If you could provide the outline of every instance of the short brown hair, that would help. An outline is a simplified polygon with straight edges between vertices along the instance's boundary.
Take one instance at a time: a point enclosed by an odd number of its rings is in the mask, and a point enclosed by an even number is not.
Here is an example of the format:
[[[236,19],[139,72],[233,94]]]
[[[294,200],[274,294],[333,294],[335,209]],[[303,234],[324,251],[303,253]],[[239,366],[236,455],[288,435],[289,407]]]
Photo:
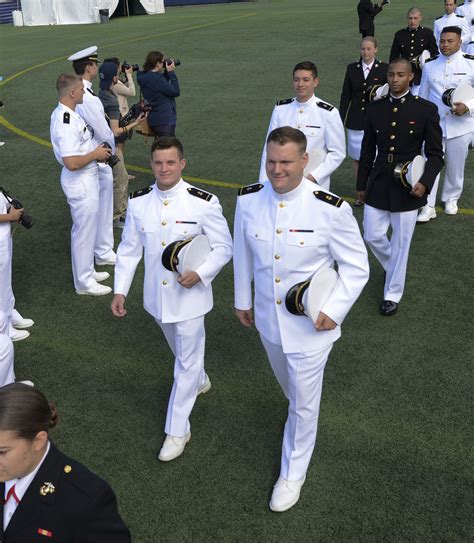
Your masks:
[[[82,82],[82,80],[80,76],[72,74],[63,73],[58,76],[56,83],[56,88],[60,96],[64,96],[75,83]]]
[[[390,61],[388,68],[389,68],[393,65],[398,64],[404,64],[407,69],[408,73],[412,73],[413,71],[413,67],[411,62],[405,58],[399,57]]]
[[[163,62],[164,58],[164,54],[158,51],[150,51],[147,55],[145,61],[143,65],[143,71],[146,72],[154,69],[157,63],[159,62]]]
[[[266,143],[272,142],[282,146],[288,143],[294,143],[298,146],[299,150],[302,155],[306,152],[307,143],[307,139],[304,133],[297,129],[288,126],[284,126],[275,129],[268,135]]]
[[[184,151],[182,143],[176,137],[172,136],[165,136],[156,138],[151,148],[151,156],[153,156],[154,151],[159,150],[163,150],[173,148],[173,147],[177,149],[178,153],[180,159],[183,159]]]

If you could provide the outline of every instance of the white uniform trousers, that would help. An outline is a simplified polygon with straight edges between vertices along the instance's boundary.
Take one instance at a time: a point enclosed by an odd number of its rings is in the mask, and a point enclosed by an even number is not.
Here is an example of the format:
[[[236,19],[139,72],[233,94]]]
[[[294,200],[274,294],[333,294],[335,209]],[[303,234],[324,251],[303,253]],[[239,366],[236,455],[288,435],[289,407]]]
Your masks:
[[[99,212],[99,184],[97,170],[85,171],[79,176],[71,176],[65,167],[61,175],[61,184],[69,205],[73,224],[71,231],[71,255],[74,284],[76,290],[86,290],[97,284],[93,277],[94,269],[94,248],[97,232],[97,219]]]
[[[464,171],[466,159],[468,155],[469,145],[473,137],[473,133],[468,133],[451,139],[443,138],[443,146],[445,153],[445,170],[444,181],[441,198],[444,203],[450,200],[458,200],[462,193],[464,178]],[[428,205],[435,207],[440,176],[439,173],[428,197]]]
[[[364,239],[386,272],[386,276],[384,288],[384,300],[389,300],[398,303],[403,295],[410,246],[416,223],[418,209],[404,212],[392,212],[375,208],[365,204],[363,225],[364,231]],[[390,241],[387,236],[387,231],[391,225],[392,233]]]
[[[11,340],[7,335],[2,333],[0,336],[0,387],[7,385],[14,382],[15,378],[14,369],[14,353],[13,344]]]
[[[114,248],[113,225],[113,175],[112,168],[106,164],[102,163],[98,163],[99,173],[99,185],[100,189],[99,196],[99,210],[97,220],[97,229],[94,248],[94,253],[96,258],[101,261],[107,261],[115,258]]]
[[[205,379],[204,364],[205,338],[204,316],[200,316],[193,319],[174,323],[164,323],[158,319],[155,319],[162,330],[175,357],[174,374],[174,381],[169,401],[165,429],[166,434],[175,437],[185,437],[190,430],[189,418],[197,396],[198,389]]]
[[[0,333],[8,334],[12,312],[14,308],[15,300],[12,289],[12,239],[10,234],[6,239],[0,240]]]
[[[359,130],[347,129],[347,152],[348,156],[354,160],[360,161],[361,146],[364,134],[364,130]]]
[[[288,416],[285,426],[283,440],[280,477],[292,481],[299,480],[305,477],[315,445],[316,439],[324,371],[327,360],[333,344],[331,344],[320,351],[303,353],[284,353],[282,347],[267,340],[264,336],[260,335],[261,340],[266,352],[274,373],[286,397],[289,401]]]

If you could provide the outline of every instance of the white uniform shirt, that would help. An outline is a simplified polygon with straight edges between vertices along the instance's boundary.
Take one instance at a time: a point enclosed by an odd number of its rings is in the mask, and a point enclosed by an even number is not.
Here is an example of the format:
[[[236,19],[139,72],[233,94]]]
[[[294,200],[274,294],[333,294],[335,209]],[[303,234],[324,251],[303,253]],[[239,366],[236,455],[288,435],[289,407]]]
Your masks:
[[[432,102],[437,105],[440,118],[440,123],[444,137],[449,139],[466,134],[474,130],[474,99],[465,104],[471,112],[461,116],[454,115],[450,110],[442,101],[442,96],[445,90],[456,87],[465,82],[474,85],[474,60],[467,58],[461,50],[450,56],[441,55],[434,60],[427,62],[423,69],[421,82],[419,96]]]
[[[470,28],[471,34],[471,40],[473,39],[474,33],[474,3],[470,0],[466,0],[465,3],[457,7],[455,13],[464,16]]]
[[[145,252],[144,307],[150,314],[166,323],[185,321],[205,314],[212,309],[213,303],[211,283],[221,269],[232,257],[232,241],[229,230],[217,197],[212,195],[209,201],[190,194],[189,189],[193,187],[181,179],[178,184],[169,191],[160,191],[155,183],[147,194],[129,199],[126,220],[121,242],[117,250],[117,262],[115,268],[115,292],[127,296],[137,266],[142,256],[143,248]],[[162,255],[164,250],[171,242],[195,236],[202,233],[208,237],[212,250],[205,262],[196,271],[202,280],[190,289],[183,288],[177,281],[178,273],[167,270],[162,264]]]
[[[313,192],[319,188],[308,179],[303,179],[300,185],[291,192],[281,195],[275,192],[269,182],[263,184],[263,188],[255,193],[238,196],[235,221],[234,247],[235,309],[248,310],[254,305],[256,328],[270,342],[281,345],[285,353],[319,351],[340,338],[340,325],[361,292],[369,277],[369,269],[367,252],[356,221],[349,205],[343,202],[341,208],[316,198]],[[333,330],[317,332],[311,319],[305,316],[295,316],[286,309],[285,300],[287,292],[296,284],[312,277],[316,271],[333,266],[335,260],[338,264],[339,278],[334,290],[321,310],[339,325]],[[255,288],[255,301],[252,305],[252,280]],[[335,196],[332,201],[340,200]]]
[[[5,222],[0,222],[0,246],[2,250],[0,252],[0,259],[5,260],[6,255],[4,253],[5,249],[10,246],[9,254],[8,258],[11,258],[11,222],[7,221]],[[0,214],[7,214],[10,207],[10,205],[6,198],[0,190]]]
[[[449,15],[445,14],[441,17],[435,19],[433,29],[437,45],[439,46],[441,32],[445,27],[450,26],[455,26],[460,28],[462,33],[461,34],[462,43],[463,50],[471,40],[471,34],[470,27],[465,17],[455,13]]]
[[[84,156],[91,152],[95,149],[92,139],[91,133],[86,124],[79,114],[63,104],[58,102],[58,105],[51,115],[50,130],[51,141],[53,146],[53,151],[58,162],[64,167],[63,157],[78,156]],[[79,176],[81,172],[88,171],[97,170],[97,161],[92,161],[82,169],[74,171],[68,171],[69,176]]]
[[[275,106],[272,114],[265,142],[269,133],[276,128],[288,126],[301,130],[307,136],[307,150],[310,155],[312,149],[324,149],[327,153],[325,160],[310,173],[319,184],[329,185],[329,177],[343,161],[346,155],[344,128],[337,109],[314,96],[304,103],[299,103],[295,98],[289,103]],[[259,181],[262,182],[268,179],[265,169],[266,155],[266,142],[262,154]]]
[[[92,84],[90,81],[83,79],[85,93],[84,96],[83,103],[77,105],[76,110],[85,121],[89,125],[93,128],[94,136],[94,142],[96,147],[105,141],[108,142],[114,153],[115,147],[114,135],[106,119],[105,111],[101,101],[98,96],[96,96],[92,89]]]

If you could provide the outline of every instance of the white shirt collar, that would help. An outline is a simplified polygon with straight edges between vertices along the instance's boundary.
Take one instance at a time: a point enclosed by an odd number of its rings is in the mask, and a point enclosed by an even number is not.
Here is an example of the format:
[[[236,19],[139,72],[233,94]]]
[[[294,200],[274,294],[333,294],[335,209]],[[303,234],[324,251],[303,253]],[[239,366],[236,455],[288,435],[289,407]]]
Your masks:
[[[310,99],[305,102],[299,102],[295,97],[295,102],[297,106],[302,108],[309,107],[309,105],[316,101],[316,98],[314,94]]]
[[[302,193],[305,182],[311,182],[303,177],[299,185],[294,189],[286,193],[282,194],[276,192],[271,186],[271,192],[273,199],[279,202],[283,201],[287,202],[291,201],[295,199]]]
[[[170,189],[164,191],[160,190],[156,182],[156,180],[154,186],[154,187],[159,198],[163,200],[171,198],[174,196],[184,188],[184,182],[182,178],[180,178],[180,179],[176,185]]]
[[[375,62],[375,58],[370,64],[366,64],[363,60],[362,63],[362,67],[364,71],[368,68],[369,68],[369,70],[372,68]]]
[[[464,52],[461,48],[460,50],[453,54],[449,56],[446,56],[441,53],[442,56],[445,60],[450,61],[456,60],[460,58],[464,53]]]
[[[88,80],[84,79],[82,80],[85,88],[88,89],[92,89],[92,82]]]

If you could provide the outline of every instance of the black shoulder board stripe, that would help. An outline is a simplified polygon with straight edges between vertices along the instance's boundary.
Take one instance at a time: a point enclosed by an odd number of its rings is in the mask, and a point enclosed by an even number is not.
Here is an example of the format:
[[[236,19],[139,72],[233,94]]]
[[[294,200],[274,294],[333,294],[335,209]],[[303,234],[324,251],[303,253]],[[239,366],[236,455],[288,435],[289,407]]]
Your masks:
[[[292,103],[294,100],[294,98],[289,98],[287,99],[281,100],[276,102],[277,107],[278,106],[285,105]]]
[[[130,199],[131,199],[142,196],[147,194],[152,190],[152,186],[150,186],[137,190],[130,194]]]
[[[194,196],[202,199],[206,201],[210,201],[213,195],[204,191],[201,190],[194,187],[188,187],[187,189],[188,193]]]
[[[314,191],[313,193],[317,199],[323,201],[332,205],[336,207],[341,207],[344,201],[341,197],[334,196],[323,191]]]
[[[88,88],[87,90],[91,95],[96,96],[96,95],[92,90]]]
[[[248,194],[255,193],[261,190],[264,186],[263,184],[257,183],[258,184],[254,184],[242,187],[238,190],[238,196],[246,195]]]
[[[432,57],[427,59],[425,62],[425,63],[430,62],[438,58],[439,56],[440,55],[436,55]]]
[[[320,107],[328,111],[332,111],[334,108],[335,107],[329,104],[324,102],[319,102],[318,100],[317,104],[319,108]]]
[[[65,124],[69,124],[70,122],[70,113],[68,112],[64,112],[63,117],[63,123]]]
[[[455,15],[460,18],[465,18],[463,15],[457,14]]]
[[[464,54],[463,57],[471,60],[474,60],[474,55],[466,54]]]

